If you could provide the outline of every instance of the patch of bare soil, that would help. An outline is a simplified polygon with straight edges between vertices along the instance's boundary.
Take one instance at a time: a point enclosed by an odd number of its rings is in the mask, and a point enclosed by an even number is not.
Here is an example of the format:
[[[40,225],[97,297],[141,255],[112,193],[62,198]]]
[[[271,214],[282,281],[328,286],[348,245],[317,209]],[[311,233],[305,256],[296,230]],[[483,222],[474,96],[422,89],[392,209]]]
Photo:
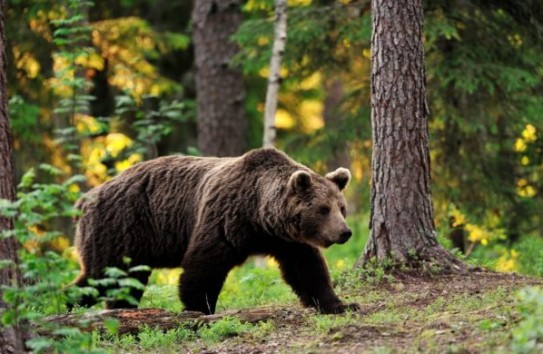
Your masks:
[[[357,300],[361,299],[362,310],[340,325],[333,325],[324,330],[316,328],[313,320],[316,315],[309,310],[295,309],[277,309],[273,322],[276,330],[265,337],[253,338],[249,335],[229,339],[218,345],[183,348],[188,352],[213,353],[360,353],[373,352],[379,348],[388,353],[426,352],[430,353],[443,352],[476,353],[487,351],[492,348],[506,351],[511,329],[518,319],[514,307],[514,295],[520,288],[531,285],[543,285],[543,280],[508,274],[485,271],[476,271],[463,275],[445,275],[425,276],[401,273],[394,274],[394,281],[362,288],[360,292],[371,291],[379,300],[363,304],[364,293],[350,294]],[[492,321],[497,325],[490,331],[482,328],[483,321]]]
[[[401,273],[393,274],[396,282],[381,285],[393,295],[403,293],[419,294],[413,302],[405,305],[415,307],[424,307],[440,296],[445,298],[454,296],[460,294],[480,295],[490,290],[494,290],[498,288],[511,289],[517,289],[524,286],[543,284],[543,280],[535,278],[526,277],[511,273],[499,273],[488,271],[476,271],[464,274],[451,274],[437,275],[432,277],[428,276],[420,276],[416,274]]]

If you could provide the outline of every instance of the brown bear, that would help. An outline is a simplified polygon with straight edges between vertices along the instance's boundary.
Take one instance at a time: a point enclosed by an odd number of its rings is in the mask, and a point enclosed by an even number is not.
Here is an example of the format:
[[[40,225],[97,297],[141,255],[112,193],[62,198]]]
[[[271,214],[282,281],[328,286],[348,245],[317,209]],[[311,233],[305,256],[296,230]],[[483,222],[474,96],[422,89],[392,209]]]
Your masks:
[[[343,167],[322,177],[306,167],[295,162],[285,154],[273,148],[252,150],[239,158],[218,158],[177,156],[162,157],[135,165],[109,181],[89,191],[76,205],[83,211],[77,226],[76,245],[80,256],[82,272],[74,284],[87,287],[89,278],[99,279],[104,277],[104,267],[126,267],[122,259],[127,256],[132,260],[130,266],[146,265],[152,268],[167,268],[182,267],[184,271],[180,280],[180,297],[186,309],[210,314],[214,313],[218,296],[227,275],[232,268],[243,263],[250,255],[269,255],[278,261],[284,279],[299,297],[303,305],[317,308],[321,313],[340,313],[348,309],[357,309],[359,305],[343,303],[333,291],[328,270],[319,248],[347,242],[352,233],[345,221],[346,209],[345,200],[341,192],[350,181],[350,172]],[[125,301],[109,301],[107,308],[134,307]],[[149,272],[143,271],[135,275],[143,284],[147,283]],[[92,305],[96,300],[87,296],[80,301],[81,305]],[[132,295],[139,301],[143,292],[134,290]]]

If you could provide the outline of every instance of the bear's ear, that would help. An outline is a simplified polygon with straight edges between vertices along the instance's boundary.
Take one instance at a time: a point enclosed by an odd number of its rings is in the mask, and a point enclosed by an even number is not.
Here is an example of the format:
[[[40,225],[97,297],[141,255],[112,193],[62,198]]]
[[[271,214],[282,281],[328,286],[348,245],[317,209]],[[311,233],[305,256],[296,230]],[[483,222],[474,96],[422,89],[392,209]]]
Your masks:
[[[299,192],[302,192],[307,190],[311,185],[311,177],[309,173],[308,172],[301,170],[297,170],[299,171],[294,172],[291,176],[288,183],[289,189]]]
[[[349,182],[351,178],[351,174],[349,170],[345,168],[341,167],[334,171],[329,173],[325,175],[325,179],[326,178],[331,181],[337,185],[340,191],[341,191],[346,187]]]

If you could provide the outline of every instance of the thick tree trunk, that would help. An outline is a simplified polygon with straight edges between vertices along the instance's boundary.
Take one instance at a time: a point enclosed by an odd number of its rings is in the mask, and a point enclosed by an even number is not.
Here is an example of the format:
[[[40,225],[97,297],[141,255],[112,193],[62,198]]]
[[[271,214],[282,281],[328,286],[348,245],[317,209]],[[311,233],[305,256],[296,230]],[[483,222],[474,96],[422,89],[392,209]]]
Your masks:
[[[372,41],[372,120],[373,140],[370,238],[359,264],[375,257],[379,262],[388,259],[396,263],[418,264],[425,261],[430,261],[447,269],[456,270],[464,269],[464,265],[438,244],[434,224],[430,185],[430,169],[428,127],[428,112],[425,88],[424,50],[422,41],[423,19],[422,0],[390,1],[372,0],[372,22],[373,26]]]
[[[4,27],[5,12],[4,1],[0,0],[0,199],[4,199],[13,200],[15,196],[13,173],[11,138],[9,122],[7,112],[7,92],[6,69],[6,45]],[[11,266],[0,268],[0,313],[2,308],[6,308],[6,304],[3,299],[3,285],[16,285],[21,283],[21,276],[18,268],[17,243],[14,238],[4,238],[0,237],[0,260],[8,260],[12,261]],[[15,325],[17,326],[2,327],[0,331],[0,353],[21,353],[25,351],[24,345],[26,334],[23,325]],[[11,219],[5,218],[0,216],[0,235],[3,231],[12,229],[13,225]]]
[[[245,90],[242,72],[230,66],[230,61],[238,49],[237,45],[230,40],[230,36],[234,34],[242,21],[241,4],[240,0],[196,0],[193,12],[195,57],[196,71],[196,84],[198,108],[198,148],[204,155],[225,156],[236,156],[242,154],[246,148],[247,124],[244,109]]]

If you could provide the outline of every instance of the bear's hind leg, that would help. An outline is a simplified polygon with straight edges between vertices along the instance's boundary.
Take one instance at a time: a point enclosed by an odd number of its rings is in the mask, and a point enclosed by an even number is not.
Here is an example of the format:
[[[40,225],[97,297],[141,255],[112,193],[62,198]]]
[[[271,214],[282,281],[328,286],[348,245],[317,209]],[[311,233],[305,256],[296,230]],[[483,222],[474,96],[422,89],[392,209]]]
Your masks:
[[[193,267],[189,266],[185,268],[180,280],[180,297],[185,307],[185,311],[197,311],[212,315],[215,311],[217,300],[227,275],[227,272],[220,271],[209,269],[205,270],[201,268],[197,269]]]
[[[214,244],[212,243],[205,246],[200,246],[199,248],[190,250],[184,257],[182,266],[183,270],[180,280],[180,297],[187,311],[197,311],[209,314],[214,314],[218,297],[227,275],[232,268],[243,261],[238,259],[231,246],[221,243]]]

